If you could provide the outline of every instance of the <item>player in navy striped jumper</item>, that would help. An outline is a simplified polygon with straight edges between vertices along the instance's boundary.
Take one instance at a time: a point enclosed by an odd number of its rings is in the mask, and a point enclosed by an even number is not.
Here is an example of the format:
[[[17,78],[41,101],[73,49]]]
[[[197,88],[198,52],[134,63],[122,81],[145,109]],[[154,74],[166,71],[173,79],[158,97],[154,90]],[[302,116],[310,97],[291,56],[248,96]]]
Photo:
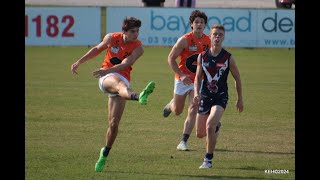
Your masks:
[[[221,46],[224,40],[225,28],[219,24],[214,24],[210,30],[211,48],[199,54],[197,61],[197,67],[194,85],[194,103],[199,104],[198,111],[196,118],[196,134],[198,138],[206,137],[206,152],[203,164],[198,168],[203,169],[210,168],[213,166],[212,161],[215,148],[220,127],[221,125],[220,120],[228,103],[229,96],[228,95],[228,87],[227,82],[229,71],[230,71],[235,81],[235,86],[237,94],[236,108],[238,112],[242,112],[243,110],[242,88],[239,70],[232,55]]]

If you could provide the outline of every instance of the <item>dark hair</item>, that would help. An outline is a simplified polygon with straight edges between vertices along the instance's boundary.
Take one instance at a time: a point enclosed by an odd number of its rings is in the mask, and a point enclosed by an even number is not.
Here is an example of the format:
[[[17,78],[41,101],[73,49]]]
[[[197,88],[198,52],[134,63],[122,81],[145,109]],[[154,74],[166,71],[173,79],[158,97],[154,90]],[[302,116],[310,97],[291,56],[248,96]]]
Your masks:
[[[138,19],[134,17],[126,17],[123,21],[122,27],[122,31],[126,31],[125,32],[129,30],[130,29],[137,27],[140,28],[141,26],[141,20]]]
[[[207,23],[207,19],[208,19],[206,14],[203,12],[198,10],[194,10],[191,14],[189,18],[190,22],[191,25],[194,21],[196,17],[203,18],[205,22],[206,25]]]

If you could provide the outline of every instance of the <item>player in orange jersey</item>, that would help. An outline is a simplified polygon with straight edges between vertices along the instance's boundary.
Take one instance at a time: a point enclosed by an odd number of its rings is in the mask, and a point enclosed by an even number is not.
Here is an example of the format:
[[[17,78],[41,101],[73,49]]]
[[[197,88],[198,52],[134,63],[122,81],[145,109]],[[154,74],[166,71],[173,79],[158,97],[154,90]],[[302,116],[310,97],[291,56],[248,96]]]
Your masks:
[[[108,33],[99,44],[90,49],[90,50],[74,63],[71,66],[71,70],[73,74],[77,74],[77,70],[80,65],[81,64],[95,57],[106,49],[107,53],[103,62],[101,68],[93,71],[93,76],[99,79],[99,87],[103,93],[109,93],[108,106],[108,118],[109,126],[106,133],[106,142],[105,147],[101,148],[99,158],[95,166],[95,170],[100,173],[103,169],[109,152],[117,136],[119,124],[125,107],[126,100],[134,100],[139,101],[139,103],[143,105],[147,104],[148,97],[153,91],[155,84],[152,80],[141,93],[133,92],[130,88],[130,73],[132,69],[132,66],[136,61],[144,52],[142,44],[140,40],[138,40],[139,30],[141,26],[141,22],[139,19],[132,17],[128,17],[123,20],[122,28],[122,32]]]
[[[184,36],[180,37],[172,48],[170,53],[168,57],[168,63],[174,72],[175,74],[174,88],[174,92],[173,99],[164,107],[163,112],[163,117],[168,117],[171,112],[173,112],[177,115],[180,115],[183,111],[186,99],[188,96],[188,112],[187,117],[184,123],[183,133],[182,138],[180,142],[177,147],[178,150],[184,151],[189,149],[186,143],[194,127],[196,118],[197,108],[193,103],[194,93],[194,84],[193,84],[195,76],[197,59],[199,53],[208,49],[211,45],[209,36],[203,33],[205,29],[207,22],[207,15],[203,12],[198,10],[194,10],[191,14],[189,18],[192,31],[183,35]],[[175,60],[179,57],[180,59],[179,65]]]

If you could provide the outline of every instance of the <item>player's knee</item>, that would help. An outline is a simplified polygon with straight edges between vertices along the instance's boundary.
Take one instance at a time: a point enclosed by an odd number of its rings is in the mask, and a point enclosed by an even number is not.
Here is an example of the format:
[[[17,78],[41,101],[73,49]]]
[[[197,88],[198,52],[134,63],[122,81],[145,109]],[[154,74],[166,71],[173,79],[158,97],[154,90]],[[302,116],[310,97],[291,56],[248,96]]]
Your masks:
[[[196,137],[198,138],[202,138],[206,136],[206,133],[200,132],[196,132]]]
[[[188,109],[188,113],[192,115],[196,115],[197,111],[197,107],[193,106],[190,106]]]
[[[209,128],[208,126],[206,130],[208,134],[213,135],[218,132],[217,129],[217,127],[209,126]]]
[[[183,110],[184,109],[180,109],[175,107],[174,106],[173,111],[175,114],[175,115],[179,115],[182,114]]]

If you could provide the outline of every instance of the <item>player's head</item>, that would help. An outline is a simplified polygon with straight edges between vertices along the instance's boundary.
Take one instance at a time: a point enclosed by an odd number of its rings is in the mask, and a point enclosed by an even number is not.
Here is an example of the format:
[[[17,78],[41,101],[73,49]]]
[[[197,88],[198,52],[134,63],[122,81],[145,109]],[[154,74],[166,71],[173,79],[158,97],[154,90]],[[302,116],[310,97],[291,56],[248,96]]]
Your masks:
[[[132,40],[130,41],[137,39],[137,38],[139,34],[139,29],[141,26],[141,20],[138,19],[134,17],[127,17],[123,20],[122,29],[122,30],[124,33],[128,38],[128,40]]]
[[[203,23],[204,24],[204,28],[207,23],[207,19],[208,19],[206,14],[203,12],[198,10],[194,10],[194,12],[193,10],[189,18],[191,28],[193,31],[194,26],[199,23]]]
[[[223,41],[225,36],[224,37],[225,33],[225,29],[223,25],[219,24],[216,24],[212,25],[210,29],[210,33],[211,43],[214,45],[221,45]]]
[[[131,29],[136,28],[140,28],[141,26],[141,20],[138,19],[134,17],[126,17],[123,21],[122,27],[122,31],[126,32]]]

